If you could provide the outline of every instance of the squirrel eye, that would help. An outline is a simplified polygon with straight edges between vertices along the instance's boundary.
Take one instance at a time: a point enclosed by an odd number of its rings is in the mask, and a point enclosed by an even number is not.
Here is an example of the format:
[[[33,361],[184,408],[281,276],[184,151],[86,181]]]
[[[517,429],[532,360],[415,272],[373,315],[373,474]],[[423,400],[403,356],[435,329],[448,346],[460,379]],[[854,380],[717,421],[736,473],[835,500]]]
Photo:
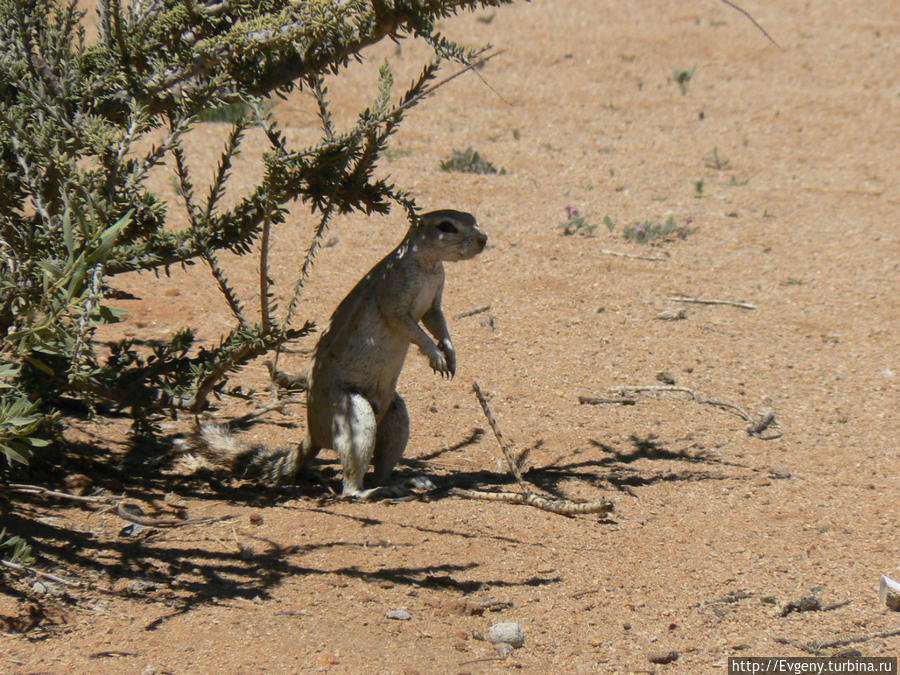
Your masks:
[[[454,233],[459,232],[457,228],[452,222],[448,221],[441,221],[437,226],[439,230],[445,233]]]

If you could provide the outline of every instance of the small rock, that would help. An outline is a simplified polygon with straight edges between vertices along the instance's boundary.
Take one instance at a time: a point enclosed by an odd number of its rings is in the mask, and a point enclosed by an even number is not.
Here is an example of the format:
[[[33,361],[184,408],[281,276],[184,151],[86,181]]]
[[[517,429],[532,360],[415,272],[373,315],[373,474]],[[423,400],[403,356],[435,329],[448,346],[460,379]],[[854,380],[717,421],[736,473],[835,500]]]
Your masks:
[[[682,320],[687,317],[687,311],[683,309],[669,309],[658,313],[656,317],[658,320],[671,321]]]
[[[672,650],[666,651],[665,650],[648,653],[648,659],[651,663],[660,664],[667,664],[676,661],[680,655],[678,651]]]
[[[249,521],[251,525],[259,526],[263,524],[264,520],[262,516],[254,513],[249,515]]]
[[[815,596],[803,596],[800,600],[788,602],[781,611],[781,616],[784,617],[793,612],[799,612],[818,611],[822,609],[820,601]]]
[[[32,592],[38,596],[42,596],[47,593],[48,590],[46,585],[40,581],[35,581],[32,587]]]
[[[900,611],[900,583],[886,576],[882,575],[881,577],[879,595],[881,602],[894,611]]]
[[[514,647],[510,644],[506,642],[502,642],[494,644],[494,646],[499,656],[504,657],[504,658],[509,656],[513,653]]]
[[[515,648],[523,647],[525,640],[524,630],[516,622],[501,622],[492,625],[489,630],[489,639],[492,644],[505,643],[510,645]]]
[[[340,660],[336,653],[327,652],[323,652],[316,656],[316,661],[323,667],[327,667],[336,665],[340,664]]]
[[[138,523],[130,523],[130,524],[122,528],[119,532],[118,536],[124,538],[134,538],[143,535],[148,528]]]
[[[187,501],[182,497],[172,492],[169,492],[164,495],[164,503],[176,510],[183,510],[187,508]]]
[[[397,609],[386,612],[386,617],[390,619],[403,621],[407,621],[411,619],[411,613],[404,609]]]
[[[149,580],[137,579],[132,581],[127,590],[133,594],[139,595],[148,593],[156,589],[156,585]]]
[[[676,381],[674,377],[667,372],[664,371],[657,373],[656,378],[659,381],[667,385],[675,385]]]

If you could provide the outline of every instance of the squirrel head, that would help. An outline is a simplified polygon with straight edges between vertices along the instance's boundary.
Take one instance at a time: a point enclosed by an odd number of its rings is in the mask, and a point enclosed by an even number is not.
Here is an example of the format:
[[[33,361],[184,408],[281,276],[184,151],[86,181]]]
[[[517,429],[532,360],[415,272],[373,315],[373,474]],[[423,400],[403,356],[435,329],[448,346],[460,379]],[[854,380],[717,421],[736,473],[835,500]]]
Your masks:
[[[479,228],[473,215],[468,213],[449,209],[443,209],[429,212],[421,215],[410,233],[414,240],[413,245],[417,252],[436,261],[457,261],[473,258],[484,250],[488,236]]]

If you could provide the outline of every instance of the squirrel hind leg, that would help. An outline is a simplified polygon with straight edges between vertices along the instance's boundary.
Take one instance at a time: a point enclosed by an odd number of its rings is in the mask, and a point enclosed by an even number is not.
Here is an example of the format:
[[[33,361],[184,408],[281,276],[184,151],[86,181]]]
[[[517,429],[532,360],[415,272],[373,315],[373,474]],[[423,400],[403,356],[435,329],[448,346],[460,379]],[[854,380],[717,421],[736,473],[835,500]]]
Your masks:
[[[374,454],[375,484],[381,486],[386,484],[393,470],[403,455],[409,440],[409,415],[404,399],[396,393],[384,416],[378,424],[376,435]]]
[[[343,497],[366,498],[367,491],[363,490],[363,480],[371,462],[375,447],[377,424],[375,413],[370,403],[361,394],[351,393],[342,401],[343,405],[337,406],[332,419],[332,436],[333,448],[338,454],[341,462],[343,475]]]

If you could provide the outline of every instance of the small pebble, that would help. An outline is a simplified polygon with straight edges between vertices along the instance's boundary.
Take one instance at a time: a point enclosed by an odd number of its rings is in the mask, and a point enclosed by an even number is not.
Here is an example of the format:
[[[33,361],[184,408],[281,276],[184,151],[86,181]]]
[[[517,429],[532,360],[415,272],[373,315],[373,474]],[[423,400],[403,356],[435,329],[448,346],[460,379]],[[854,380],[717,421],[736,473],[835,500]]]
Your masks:
[[[397,609],[386,612],[386,617],[390,619],[403,621],[407,621],[411,619],[411,614],[407,610],[403,609]]]
[[[687,311],[683,309],[674,310],[673,308],[668,310],[664,310],[658,313],[656,317],[657,319],[665,321],[673,321],[682,320],[687,317]]]
[[[492,644],[504,643],[508,644],[515,648],[523,647],[525,640],[524,630],[516,622],[501,622],[492,625],[489,630],[488,638]]]
[[[672,663],[678,659],[680,655],[678,651],[674,650],[667,651],[659,651],[648,653],[648,659],[651,663],[664,664]]]
[[[880,589],[879,594],[882,603],[890,609],[894,611],[900,611],[900,583],[882,574],[880,581]]]
[[[781,616],[784,617],[793,612],[801,612],[818,611],[822,609],[820,601],[815,596],[803,596],[800,600],[788,602],[781,611]]]

